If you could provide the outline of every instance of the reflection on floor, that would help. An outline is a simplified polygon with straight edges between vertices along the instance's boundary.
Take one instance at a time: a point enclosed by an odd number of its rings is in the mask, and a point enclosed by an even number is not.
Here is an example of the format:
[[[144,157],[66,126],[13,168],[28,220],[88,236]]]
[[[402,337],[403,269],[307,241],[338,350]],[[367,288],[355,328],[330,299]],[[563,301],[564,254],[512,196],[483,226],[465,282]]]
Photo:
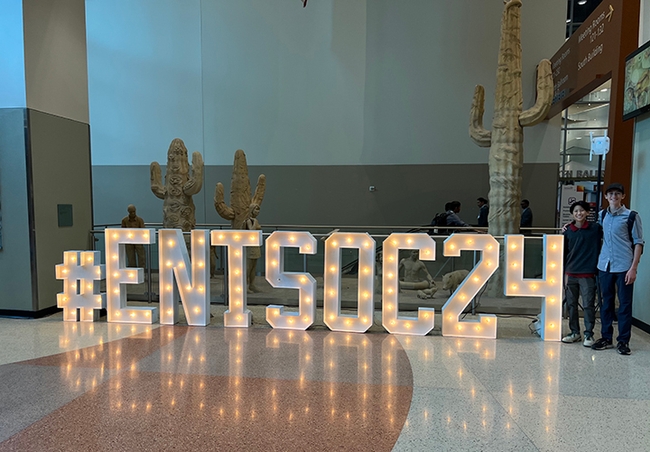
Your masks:
[[[650,336],[634,329],[631,356],[620,356],[613,350],[596,352],[576,344],[544,343],[529,333],[527,318],[499,318],[498,340],[454,339],[440,336],[439,328],[427,337],[392,336],[382,332],[379,312],[369,334],[333,333],[321,326],[302,332],[270,329],[263,321],[263,308],[252,307],[256,321],[252,329],[222,328],[223,307],[213,307],[214,321],[209,327],[121,325],[99,322],[94,324],[61,322],[61,314],[39,320],[0,319],[0,450],[195,450],[198,446],[213,450],[363,450],[384,451],[457,450],[650,450]]]

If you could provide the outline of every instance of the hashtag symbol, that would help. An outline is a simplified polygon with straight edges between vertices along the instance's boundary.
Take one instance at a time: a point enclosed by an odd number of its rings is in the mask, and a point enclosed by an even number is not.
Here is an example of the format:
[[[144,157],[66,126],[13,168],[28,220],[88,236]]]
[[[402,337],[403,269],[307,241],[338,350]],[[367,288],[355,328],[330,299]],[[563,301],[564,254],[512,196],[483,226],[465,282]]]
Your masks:
[[[56,279],[63,279],[64,291],[57,294],[57,306],[63,309],[63,317],[65,321],[83,321],[92,322],[99,319],[99,310],[106,307],[106,293],[99,293],[99,282],[105,278],[105,265],[100,264],[100,251],[64,251],[64,264],[56,265]]]

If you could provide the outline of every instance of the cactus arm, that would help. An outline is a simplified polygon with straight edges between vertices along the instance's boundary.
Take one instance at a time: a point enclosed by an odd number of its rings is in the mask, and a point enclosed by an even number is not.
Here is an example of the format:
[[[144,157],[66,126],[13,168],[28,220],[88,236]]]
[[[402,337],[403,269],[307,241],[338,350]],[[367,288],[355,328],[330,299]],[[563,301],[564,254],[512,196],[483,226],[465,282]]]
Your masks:
[[[162,183],[162,178],[160,165],[156,162],[152,162],[150,165],[150,173],[151,189],[155,196],[161,199],[164,199],[166,194],[166,189]]]
[[[201,154],[195,151],[192,155],[192,163],[189,180],[185,184],[183,188],[184,195],[191,196],[196,194],[200,191],[202,187],[203,177],[203,172],[204,166]]]
[[[470,123],[469,132],[472,139],[479,147],[491,147],[491,132],[483,127],[484,104],[485,94],[484,87],[481,85],[476,85],[472,105],[470,112]]]
[[[258,178],[257,184],[254,195],[252,199],[251,204],[255,204],[260,207],[263,201],[264,196],[265,192],[266,182],[265,175],[261,174]]]
[[[522,127],[533,126],[543,121],[547,116],[551,106],[553,91],[553,85],[551,63],[547,58],[539,62],[537,70],[537,97],[535,105],[529,109],[523,112],[519,116],[519,122]]]
[[[216,186],[215,190],[214,203],[215,208],[220,216],[226,220],[231,221],[235,219],[235,213],[233,209],[225,204],[224,197],[224,189],[223,185],[219,182]]]

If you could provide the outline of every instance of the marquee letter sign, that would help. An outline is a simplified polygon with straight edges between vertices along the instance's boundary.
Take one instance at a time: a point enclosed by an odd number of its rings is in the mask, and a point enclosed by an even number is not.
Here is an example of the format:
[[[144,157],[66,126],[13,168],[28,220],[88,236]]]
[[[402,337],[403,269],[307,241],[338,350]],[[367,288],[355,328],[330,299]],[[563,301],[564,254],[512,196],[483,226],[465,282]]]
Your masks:
[[[362,333],[368,330],[372,324],[374,311],[374,279],[375,241],[368,233],[342,233],[338,232],[333,234],[326,240],[324,280],[324,308],[323,315],[325,324],[333,331],[352,332]],[[341,275],[340,271],[341,263],[341,248],[357,248],[359,253],[358,266],[358,289],[357,293],[358,307],[356,316],[341,313],[341,295],[340,291]]]
[[[181,299],[188,325],[205,326],[209,324],[210,304],[210,290],[209,275],[204,269],[209,262],[209,230],[191,230],[191,251],[192,257],[190,261],[182,231],[178,229],[160,229],[159,234],[159,255],[160,265],[159,272],[161,324],[173,325],[178,321],[178,306]]]
[[[118,229],[105,229],[106,259],[107,314],[108,322],[129,323],[138,323],[151,324],[158,321],[158,308],[145,306],[127,306],[126,293],[122,286],[126,284],[139,284],[144,282],[144,270],[140,268],[127,268],[125,264],[125,244],[150,244],[155,243],[155,230],[151,229],[131,228],[122,228]]]
[[[191,232],[191,260],[182,231],[162,228],[159,233],[159,262],[160,324],[177,323],[180,300],[189,325],[206,326],[210,320],[209,246],[226,246],[228,250],[228,308],[224,314],[224,326],[229,327],[251,327],[253,314],[247,309],[246,246],[262,246],[262,232],[255,230],[195,230]],[[125,284],[138,284],[144,281],[143,268],[126,268],[125,263],[125,244],[156,244],[154,229],[110,228],[105,230],[106,268],[99,264],[99,251],[64,251],[64,263],[56,266],[56,277],[64,281],[64,292],[57,294],[57,306],[63,308],[65,321],[96,321],[99,309],[107,308],[108,322],[151,324],[158,321],[159,311],[153,306],[127,306]],[[335,232],[325,241],[323,319],[329,330],[363,334],[372,326],[374,313],[375,240],[368,234]],[[541,311],[542,340],[559,341],[561,337],[561,312],[563,261],[563,235],[543,235],[543,274],[541,279],[523,278],[524,236],[507,234],[504,239],[505,263],[505,295],[544,298]],[[497,330],[497,317],[480,313],[477,320],[459,320],[462,313],[499,266],[499,243],[492,236],[484,234],[453,234],[444,241],[444,256],[460,256],[461,251],[479,251],[482,257],[442,307],[442,335],[447,336],[495,339]],[[303,254],[316,254],[317,242],[309,232],[274,231],[266,241],[266,278],[273,288],[297,289],[299,293],[299,311],[286,311],[282,305],[267,305],[266,320],[274,329],[305,330],[314,323],[316,315],[316,279],[307,272],[284,272],[284,248],[295,247]],[[399,249],[418,249],[421,260],[436,260],[435,240],[423,233],[393,233],[383,243],[382,325],[391,334],[426,335],[434,328],[434,308],[420,306],[416,317],[399,315]],[[353,315],[341,313],[341,260],[344,247],[358,250],[358,269],[357,314]],[[99,282],[105,275],[107,292],[99,293]]]
[[[216,246],[227,246],[228,250],[228,309],[224,314],[224,327],[250,327],[252,323],[252,313],[247,308],[246,260],[244,258],[244,248],[248,246],[262,246],[262,231],[256,230],[218,230],[211,232],[211,245]]]
[[[505,245],[507,256],[506,263],[507,267],[505,285],[505,295],[511,296],[544,297],[540,317],[543,327],[541,336],[543,340],[556,341],[561,340],[562,290],[564,240],[562,235],[544,235],[543,242],[543,261],[542,266],[543,274],[541,279],[523,279],[524,235],[505,235]]]
[[[442,332],[444,336],[450,336],[484,338],[495,339],[497,319],[495,315],[479,314],[478,320],[468,320],[460,321],[459,318],[466,307],[496,270],[499,262],[499,243],[490,235],[464,234],[453,234],[444,241],[444,256],[460,256],[462,250],[481,251],[481,258],[477,264],[457,288],[442,309]]]
[[[92,322],[99,319],[99,310],[106,307],[106,293],[99,293],[99,282],[105,278],[105,266],[100,264],[100,251],[65,251],[64,256],[64,263],[55,266],[56,278],[64,280],[64,292],[57,294],[57,307],[63,308],[63,321],[85,321]]]
[[[266,280],[275,288],[299,289],[299,312],[284,312],[284,307],[279,305],[269,305],[266,309],[266,320],[274,328],[305,330],[313,324],[316,314],[316,281],[310,273],[290,272],[284,272],[284,247],[298,247],[301,254],[316,254],[317,240],[308,232],[297,232],[275,231],[269,237],[266,242],[266,262],[269,264],[266,269]]]
[[[383,242],[383,292],[382,315],[382,325],[389,333],[398,334],[427,335],[434,327],[435,315],[435,308],[419,307],[417,318],[398,316],[398,309],[399,276],[398,272],[399,266],[399,249],[419,249],[419,260],[435,260],[435,242],[428,234],[420,233],[415,234],[393,233]]]

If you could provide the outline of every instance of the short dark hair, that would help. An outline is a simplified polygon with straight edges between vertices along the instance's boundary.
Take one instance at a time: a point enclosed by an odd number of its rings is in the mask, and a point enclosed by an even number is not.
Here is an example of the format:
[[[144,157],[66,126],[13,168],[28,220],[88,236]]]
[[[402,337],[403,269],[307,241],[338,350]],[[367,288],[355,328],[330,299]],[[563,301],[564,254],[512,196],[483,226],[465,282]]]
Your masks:
[[[588,202],[584,201],[576,201],[578,202],[574,202],[570,207],[570,213],[573,213],[574,209],[578,206],[582,207],[585,211],[590,212],[591,208],[590,204]]]
[[[445,211],[453,210],[452,209],[451,204],[452,204],[451,202],[447,202],[445,205]]]
[[[458,201],[453,201],[449,203],[450,207],[449,211],[450,210],[453,210],[461,206],[461,203]]]
[[[486,198],[480,197],[476,199],[478,200],[477,201],[487,204],[488,202],[488,200]]]
[[[605,194],[609,193],[611,191],[618,191],[624,194],[625,194],[624,186],[622,184],[618,183],[612,183],[607,186],[605,193]]]
[[[527,206],[530,204],[528,199],[522,199],[521,204],[525,204]]]

